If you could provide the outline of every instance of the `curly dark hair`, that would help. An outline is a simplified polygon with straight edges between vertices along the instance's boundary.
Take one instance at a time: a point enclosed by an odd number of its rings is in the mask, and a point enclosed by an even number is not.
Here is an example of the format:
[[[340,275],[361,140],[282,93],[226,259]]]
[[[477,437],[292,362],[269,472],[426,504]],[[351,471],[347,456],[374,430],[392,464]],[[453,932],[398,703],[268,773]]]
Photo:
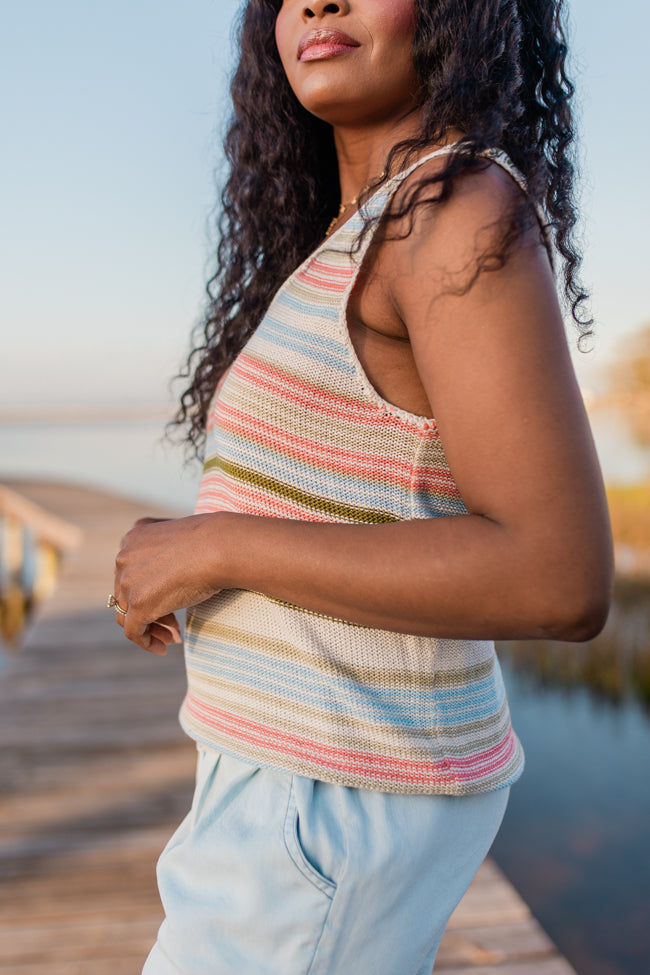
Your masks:
[[[491,148],[503,149],[527,180],[528,194],[510,216],[496,253],[482,258],[476,272],[503,265],[516,238],[531,221],[532,202],[541,207],[547,218],[547,236],[561,262],[565,299],[582,340],[591,333],[592,320],[581,313],[587,296],[578,279],[581,257],[574,237],[576,214],[574,201],[573,130],[570,102],[574,89],[565,72],[567,49],[562,14],[564,0],[415,0],[416,16],[414,63],[421,82],[421,131],[417,137],[392,148],[386,170],[399,159],[402,166],[455,128],[465,135],[436,174],[426,173],[392,208],[387,221],[413,217],[416,207],[448,199],[458,175],[487,165],[481,153]],[[216,271],[207,284],[208,307],[181,378],[190,381],[171,426],[185,427],[187,443],[199,455],[203,444],[207,411],[217,383],[259,323],[278,287],[322,240],[341,199],[332,127],[308,113],[298,102],[287,81],[275,43],[274,28],[282,0],[249,0],[242,12],[238,37],[241,56],[231,84],[233,112],[224,147],[230,174],[221,196]]]

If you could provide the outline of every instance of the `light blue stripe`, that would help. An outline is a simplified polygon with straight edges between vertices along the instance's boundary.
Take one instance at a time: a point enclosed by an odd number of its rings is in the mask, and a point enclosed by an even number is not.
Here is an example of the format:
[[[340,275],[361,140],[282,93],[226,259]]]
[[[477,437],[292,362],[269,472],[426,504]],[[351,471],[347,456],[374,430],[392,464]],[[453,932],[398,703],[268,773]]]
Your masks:
[[[391,481],[382,483],[377,461],[373,462],[372,455],[368,458],[366,472],[355,475],[331,470],[323,465],[333,462],[328,456],[328,450],[335,451],[337,463],[341,452],[345,461],[346,450],[334,444],[321,443],[319,452],[325,459],[320,461],[282,454],[272,455],[267,453],[265,445],[257,442],[244,435],[222,429],[218,438],[214,439],[215,449],[206,454],[206,461],[217,455],[230,462],[265,475],[270,475],[281,481],[290,480],[306,491],[308,486],[321,488],[326,491],[334,489],[339,491],[338,500],[345,502],[350,499],[349,490],[356,499],[362,497],[365,502],[372,503],[372,496],[367,493],[373,488],[378,498],[392,495],[399,499],[409,492],[409,483],[413,458],[405,455],[401,465],[404,484],[400,485],[393,480],[393,476],[399,476],[400,461],[391,461],[391,468],[395,469],[395,475],[391,472]],[[358,444],[348,452],[364,453],[363,444]],[[279,440],[283,439],[280,433]]]
[[[374,720],[378,712],[388,718],[391,725],[413,729],[419,727],[429,710],[437,727],[453,727],[491,715],[500,705],[499,696],[494,694],[493,682],[482,681],[454,691],[409,691],[364,686],[337,674],[334,684],[328,683],[321,673],[279,658],[272,659],[244,651],[217,640],[212,643],[189,632],[187,636],[188,671],[214,678],[222,677],[238,684],[269,693],[276,698],[312,706],[331,713],[340,710],[342,701],[350,702],[348,711]],[[206,656],[200,662],[196,656]],[[414,714],[414,702],[418,713]]]
[[[290,309],[301,317],[318,319],[324,317],[332,322],[338,322],[341,312],[340,295],[337,295],[337,300],[331,303],[322,300],[317,290],[313,290],[306,285],[302,284],[294,286],[278,293],[267,314],[274,315],[281,309]],[[306,292],[303,298],[301,292]]]
[[[320,671],[287,661],[280,663],[279,659],[234,647],[220,641],[218,645],[222,655],[219,662],[205,660],[204,664],[213,664],[201,668],[207,675],[217,675],[222,672],[224,662],[229,660],[229,666],[235,670],[239,665],[242,671],[254,676],[263,672],[274,678],[279,678],[279,688],[285,687],[286,677],[294,684],[304,687],[308,685],[327,686],[327,681]],[[475,708],[487,701],[502,701],[506,695],[503,685],[488,677],[455,689],[439,688],[412,691],[398,688],[371,688],[374,697],[382,696],[397,706],[412,705],[415,696],[429,707],[434,704],[443,711],[460,706],[470,705]],[[337,692],[347,694],[359,693],[360,684],[341,675],[334,675]],[[196,644],[199,650],[210,651],[207,637],[205,642],[198,639]]]
[[[337,355],[343,359],[347,356],[347,351],[344,345],[339,341],[311,333],[294,325],[288,326],[269,313],[264,319],[264,327],[260,326],[259,334],[266,334],[268,323],[269,329],[273,333],[287,338],[298,337],[303,341],[308,341],[315,347],[329,353]]]
[[[318,301],[317,296],[318,292],[314,289],[314,301],[306,301],[295,295],[290,290],[285,290],[277,295],[274,304],[275,308],[284,306],[299,314],[310,318],[319,319],[324,318],[332,322],[338,322],[340,315],[340,303],[338,300],[335,307],[331,307]],[[306,286],[301,286],[307,290]]]
[[[266,341],[277,347],[283,348],[304,356],[313,362],[314,358],[321,364],[329,366],[337,372],[352,375],[355,371],[353,364],[346,357],[346,350],[341,346],[337,346],[333,343],[318,342],[316,338],[308,334],[284,328],[267,316],[263,323],[258,331],[259,340]]]
[[[316,466],[316,462],[308,463],[296,458],[282,458],[278,455],[267,455],[263,446],[231,434],[226,438],[223,434],[220,443],[206,455],[206,461],[219,456],[230,463],[275,479],[290,488],[294,486],[301,491],[322,498],[331,498],[333,502],[386,511],[398,517],[403,517],[410,511],[411,499],[408,484],[400,486],[394,482],[379,482],[370,470],[367,475],[338,474]],[[264,451],[263,462],[261,456]]]

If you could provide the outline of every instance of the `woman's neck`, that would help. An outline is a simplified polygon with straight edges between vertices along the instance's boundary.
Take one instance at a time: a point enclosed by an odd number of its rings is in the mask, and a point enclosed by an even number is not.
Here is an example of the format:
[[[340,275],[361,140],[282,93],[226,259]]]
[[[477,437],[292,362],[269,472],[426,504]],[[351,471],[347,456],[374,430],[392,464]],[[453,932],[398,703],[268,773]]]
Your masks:
[[[406,140],[417,138],[421,131],[419,112],[415,111],[394,124],[352,128],[334,127],[334,137],[338,162],[341,191],[341,201],[346,202],[356,197],[364,187],[372,183],[384,173],[388,156],[394,146]],[[462,133],[456,130],[450,130],[438,144],[442,146],[453,142],[462,137]],[[391,176],[401,168],[399,158],[393,165]]]

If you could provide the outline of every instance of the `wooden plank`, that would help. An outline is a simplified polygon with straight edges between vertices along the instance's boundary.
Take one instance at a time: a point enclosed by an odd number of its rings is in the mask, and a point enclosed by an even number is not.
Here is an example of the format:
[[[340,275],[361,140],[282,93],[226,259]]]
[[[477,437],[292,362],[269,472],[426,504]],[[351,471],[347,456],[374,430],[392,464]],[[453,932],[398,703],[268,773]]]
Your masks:
[[[62,963],[58,962],[40,961],[34,964],[10,963],[2,967],[2,975],[110,975],[137,975],[141,970],[143,962],[140,952],[135,956],[129,956],[121,958],[112,958],[108,962],[103,958],[86,959],[75,962],[68,959]]]
[[[531,915],[528,907],[492,861],[488,860],[482,865],[473,882],[457,909],[452,915],[448,924],[448,930],[461,927],[472,927],[487,926],[491,924],[513,924],[529,919]]]
[[[442,972],[452,972],[456,975],[576,975],[575,971],[564,958],[557,954],[551,958],[528,961],[516,959],[505,963],[472,965],[459,967],[446,967],[435,966],[436,975]]]
[[[157,915],[144,918],[133,918],[84,920],[72,919],[65,922],[42,922],[8,930],[0,930],[0,965],[15,958],[18,952],[26,962],[33,963],[37,962],[73,960],[68,945],[74,944],[77,957],[89,959],[95,957],[97,946],[101,944],[106,957],[140,953],[152,944],[152,930],[155,937]]]
[[[456,927],[447,931],[439,950],[436,967],[441,970],[461,967],[469,965],[502,964],[517,961],[530,961],[552,957],[555,953],[554,945],[540,927],[531,917],[519,922],[494,924],[484,927]]]

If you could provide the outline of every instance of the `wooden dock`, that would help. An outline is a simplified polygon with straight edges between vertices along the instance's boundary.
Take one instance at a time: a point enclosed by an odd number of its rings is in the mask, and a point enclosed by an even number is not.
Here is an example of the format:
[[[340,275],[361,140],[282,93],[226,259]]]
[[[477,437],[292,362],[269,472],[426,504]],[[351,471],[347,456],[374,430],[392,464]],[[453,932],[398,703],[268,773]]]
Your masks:
[[[195,747],[181,733],[176,717],[184,689],[182,658],[178,650],[161,659],[139,651],[124,640],[105,604],[112,587],[112,562],[121,534],[139,516],[158,513],[145,505],[87,488],[30,482],[10,485],[27,498],[83,530],[83,544],[66,562],[57,592],[41,614],[21,653],[8,659],[0,673],[0,972],[8,975],[138,975],[162,917],[153,871],[157,856],[188,807],[192,789]],[[471,975],[575,975],[494,863],[487,859],[452,918],[441,945],[435,972]]]

